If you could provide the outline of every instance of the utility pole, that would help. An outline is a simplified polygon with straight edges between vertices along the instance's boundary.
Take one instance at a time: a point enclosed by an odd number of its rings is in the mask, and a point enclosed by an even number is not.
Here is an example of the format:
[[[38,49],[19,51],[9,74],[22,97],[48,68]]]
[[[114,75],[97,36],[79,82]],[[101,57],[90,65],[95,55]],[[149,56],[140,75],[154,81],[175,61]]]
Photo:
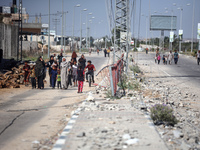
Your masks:
[[[65,42],[66,35],[66,11],[64,14],[64,24],[65,22],[64,27],[64,55],[65,53],[66,40]]]
[[[194,32],[194,24],[195,10],[195,0],[193,0],[193,11],[192,24],[192,35],[191,39],[192,37],[191,46],[191,52],[193,52],[193,46]]]
[[[62,1],[62,22],[61,35],[61,50],[63,50],[63,27],[64,21],[63,8],[64,3],[63,0]]]
[[[50,0],[49,1],[49,15],[48,13],[49,17],[49,21],[48,19],[49,22],[48,29],[48,59],[50,56]]]
[[[20,35],[21,39],[20,37],[21,41],[21,62],[22,60],[22,0],[18,1],[21,3],[19,4],[20,10],[20,16],[21,28],[20,26],[21,30],[20,29],[21,32],[21,37]]]

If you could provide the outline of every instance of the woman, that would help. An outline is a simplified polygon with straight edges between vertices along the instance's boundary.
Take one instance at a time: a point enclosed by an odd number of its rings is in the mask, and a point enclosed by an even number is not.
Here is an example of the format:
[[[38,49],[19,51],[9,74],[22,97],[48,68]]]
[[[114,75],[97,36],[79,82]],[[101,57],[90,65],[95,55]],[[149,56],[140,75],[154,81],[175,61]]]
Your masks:
[[[37,59],[35,69],[35,74],[38,81],[38,89],[43,89],[44,87],[43,78],[44,80],[45,71],[44,73],[45,69],[45,64],[41,56]]]
[[[83,54],[82,54],[80,59],[78,60],[80,65],[82,66],[82,69],[84,69],[86,65],[85,66],[86,60]]]
[[[77,56],[76,52],[74,51],[72,54],[72,59],[76,60]]]
[[[63,56],[62,61],[60,65],[61,79],[61,88],[66,89],[68,88],[68,78],[67,73],[68,65],[68,61],[67,63],[65,56],[64,58]]]

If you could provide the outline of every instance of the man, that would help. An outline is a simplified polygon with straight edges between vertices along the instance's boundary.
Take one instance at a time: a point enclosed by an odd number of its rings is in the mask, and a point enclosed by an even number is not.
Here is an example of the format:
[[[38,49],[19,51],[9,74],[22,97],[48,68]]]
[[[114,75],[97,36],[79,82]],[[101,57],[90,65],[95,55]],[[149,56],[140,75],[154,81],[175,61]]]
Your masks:
[[[58,57],[59,65],[59,67],[60,69],[60,65],[62,61],[63,56],[62,51]]]
[[[84,70],[85,72],[87,68],[88,70],[88,72],[86,74],[86,82],[88,82],[88,75],[89,73],[92,77],[93,84],[94,82],[94,71],[96,71],[95,67],[90,60],[87,61],[87,65]]]
[[[200,49],[197,53],[197,63],[199,66],[200,58]]]
[[[104,50],[104,55],[106,58],[107,52],[106,47]]]
[[[173,58],[174,56],[174,63],[177,64],[179,58],[179,54],[178,54],[177,50],[175,50],[174,54]]]
[[[52,65],[54,62],[54,56],[50,56],[50,60],[46,65],[49,69],[49,76],[50,76],[52,69]],[[51,76],[50,79],[50,87],[52,87],[51,82]]]

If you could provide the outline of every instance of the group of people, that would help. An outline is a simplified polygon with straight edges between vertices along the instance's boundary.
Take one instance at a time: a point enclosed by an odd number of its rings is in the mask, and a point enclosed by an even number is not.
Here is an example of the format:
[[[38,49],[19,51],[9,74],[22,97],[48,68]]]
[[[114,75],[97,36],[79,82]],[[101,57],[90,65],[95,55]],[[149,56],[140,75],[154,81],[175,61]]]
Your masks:
[[[155,62],[156,63],[160,64],[161,58],[162,60],[164,65],[170,64],[171,66],[173,59],[174,61],[174,63],[177,64],[178,63],[179,55],[177,51],[176,49],[173,55],[172,51],[170,51],[168,55],[163,55],[162,59],[161,56],[159,52],[160,51],[156,51]]]
[[[109,58],[110,56],[110,51],[111,51],[109,47],[106,51],[106,47],[104,50],[104,55],[106,58],[107,54]]]
[[[31,78],[32,88],[36,88],[36,80],[38,83],[38,89],[42,89],[44,88],[44,84],[43,80],[44,80],[46,76],[46,72],[47,68],[49,69],[50,83],[50,87],[52,87],[52,89],[55,89],[57,83],[57,88],[63,89],[67,89],[70,84],[72,87],[72,78],[74,86],[78,86],[78,93],[82,93],[83,87],[83,83],[85,80],[85,72],[87,68],[89,70],[86,74],[86,80],[88,80],[88,74],[91,74],[93,82],[94,84],[94,74],[95,68],[91,61],[87,61],[87,67],[86,64],[86,60],[83,54],[81,57],[78,61],[78,64],[77,61],[77,56],[76,52],[72,52],[71,60],[69,62],[64,56],[63,58],[62,52],[59,56],[52,55],[49,62],[45,63],[41,56],[39,57],[35,64],[31,69],[27,62],[25,62],[23,69],[25,73],[24,74],[24,81],[26,86],[29,82],[29,78]]]

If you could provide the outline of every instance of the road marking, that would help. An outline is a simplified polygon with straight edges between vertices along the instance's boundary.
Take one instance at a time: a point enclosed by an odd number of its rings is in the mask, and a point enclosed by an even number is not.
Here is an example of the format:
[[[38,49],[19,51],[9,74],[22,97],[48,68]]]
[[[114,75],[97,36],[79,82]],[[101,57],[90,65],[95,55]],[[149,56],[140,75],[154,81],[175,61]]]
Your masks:
[[[161,69],[160,70],[168,76],[170,77],[172,76],[165,71]]]

